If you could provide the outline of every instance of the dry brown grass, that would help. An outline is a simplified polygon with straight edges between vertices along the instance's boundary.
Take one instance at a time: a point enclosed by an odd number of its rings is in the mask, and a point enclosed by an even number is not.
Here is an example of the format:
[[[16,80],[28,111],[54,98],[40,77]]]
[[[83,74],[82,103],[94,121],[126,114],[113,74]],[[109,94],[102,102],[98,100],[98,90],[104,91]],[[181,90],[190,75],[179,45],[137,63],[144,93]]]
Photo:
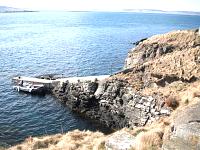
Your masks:
[[[136,142],[135,149],[138,150],[142,150],[159,149],[162,145],[162,138],[164,133],[160,130],[149,130],[151,131],[143,132],[139,133],[137,137],[136,138]]]
[[[84,131],[83,131],[76,130],[72,131],[62,135],[61,134],[50,136],[43,137],[39,138],[28,138],[25,142],[21,144],[10,148],[9,150],[38,150],[36,149],[45,150],[101,150],[105,149],[104,147],[105,137],[103,133],[98,132]]]
[[[191,103],[192,104],[193,104],[199,101],[200,99],[200,80],[197,81],[193,83],[188,84],[186,90],[179,93],[177,93],[178,97],[180,97],[180,104],[179,102],[180,106],[178,107],[182,107],[186,106],[189,107]]]
[[[38,138],[31,138],[33,137],[28,138],[25,142],[20,145],[10,148],[10,150],[18,150],[16,149],[25,150],[35,150],[39,149],[44,150],[105,150],[105,142],[107,138],[111,136],[106,136],[99,132],[96,132],[84,131],[75,130],[62,135],[61,134],[57,135],[49,136]],[[165,129],[169,127],[171,119],[167,118],[161,118],[160,120],[148,126],[144,127],[138,127],[133,129],[133,130],[125,128],[120,131],[124,130],[130,133],[136,137],[136,141],[134,149],[137,150],[149,150],[158,149],[161,147],[162,143],[163,134],[165,133]]]
[[[172,121],[170,117],[164,117],[166,118],[162,118],[148,126],[142,127],[138,127],[132,130],[126,130],[129,131],[132,135],[136,136],[136,141],[135,145],[134,150],[157,150],[161,148],[163,140],[164,135],[165,133],[167,137],[167,132],[170,127],[171,121]]]
[[[64,147],[67,149],[75,150],[75,149],[79,150],[96,149],[96,150],[100,147],[102,147],[102,143],[104,143],[104,135],[102,133],[98,132],[94,132],[86,131],[82,132],[78,130],[74,130],[76,131],[70,132],[69,131],[68,136],[65,136],[63,141],[62,139],[62,141],[66,143],[71,143],[69,144],[73,146],[72,147],[67,145]],[[58,146],[61,144],[61,145],[63,144],[62,142],[57,144],[59,145]]]

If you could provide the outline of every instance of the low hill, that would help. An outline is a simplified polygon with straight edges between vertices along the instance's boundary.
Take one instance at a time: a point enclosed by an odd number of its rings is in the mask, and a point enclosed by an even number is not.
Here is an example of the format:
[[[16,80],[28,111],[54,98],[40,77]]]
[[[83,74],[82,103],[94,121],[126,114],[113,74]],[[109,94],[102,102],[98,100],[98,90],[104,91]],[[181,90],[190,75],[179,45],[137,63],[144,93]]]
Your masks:
[[[20,8],[16,8],[4,6],[0,6],[0,13],[6,13],[19,12],[33,12],[33,11],[21,9]]]
[[[122,11],[128,12],[132,12],[147,13],[155,13],[168,14],[172,14],[187,15],[200,15],[200,12],[190,11],[166,11],[162,10],[150,9],[125,9]]]

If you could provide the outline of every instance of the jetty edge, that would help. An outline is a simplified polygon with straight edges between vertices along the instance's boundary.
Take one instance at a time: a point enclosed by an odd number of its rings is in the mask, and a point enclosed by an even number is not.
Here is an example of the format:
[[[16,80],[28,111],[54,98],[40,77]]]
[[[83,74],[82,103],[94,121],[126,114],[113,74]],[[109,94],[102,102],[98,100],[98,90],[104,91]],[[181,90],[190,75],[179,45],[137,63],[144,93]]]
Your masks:
[[[84,149],[129,150],[160,149],[165,150],[200,149],[200,118],[199,114],[200,108],[200,42],[199,28],[192,30],[180,30],[153,36],[141,42],[129,52],[128,56],[125,62],[124,70],[106,79],[100,83],[90,82],[83,82],[71,83],[65,82],[54,89],[59,99],[64,102],[66,106],[85,114],[92,118],[94,116],[99,120],[119,130],[109,135],[103,135],[98,132],[91,133],[90,131],[70,131],[68,133],[38,138],[30,138],[29,141],[10,148],[11,150],[19,148],[23,150],[33,146],[36,149]]]
[[[93,76],[75,77],[68,77],[53,79],[48,79],[36,77],[31,77],[21,76],[13,77],[12,80],[16,86],[12,86],[15,88],[17,88],[21,81],[22,82],[28,83],[25,87],[27,86],[27,88],[33,86],[34,88],[34,85],[39,87],[40,84],[40,86],[42,85],[44,89],[43,93],[51,92],[53,88],[54,88],[59,85],[61,85],[65,82],[73,83],[82,82],[87,80],[92,81],[100,81],[109,77],[109,75],[101,75],[99,76]],[[40,93],[36,91],[37,92],[33,94],[40,94]],[[22,85],[19,87],[23,87]],[[19,89],[18,90],[19,92]]]

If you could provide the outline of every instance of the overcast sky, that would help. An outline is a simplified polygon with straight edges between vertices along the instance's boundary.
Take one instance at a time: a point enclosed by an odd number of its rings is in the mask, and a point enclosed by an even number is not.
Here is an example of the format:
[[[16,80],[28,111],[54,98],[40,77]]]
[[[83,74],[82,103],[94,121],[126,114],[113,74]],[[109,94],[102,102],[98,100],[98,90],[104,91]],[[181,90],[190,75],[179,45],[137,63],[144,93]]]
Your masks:
[[[120,11],[126,9],[155,9],[171,11],[199,11],[200,13],[200,0],[0,0],[0,6],[9,6],[13,7],[30,9],[37,10],[93,10],[112,11]]]

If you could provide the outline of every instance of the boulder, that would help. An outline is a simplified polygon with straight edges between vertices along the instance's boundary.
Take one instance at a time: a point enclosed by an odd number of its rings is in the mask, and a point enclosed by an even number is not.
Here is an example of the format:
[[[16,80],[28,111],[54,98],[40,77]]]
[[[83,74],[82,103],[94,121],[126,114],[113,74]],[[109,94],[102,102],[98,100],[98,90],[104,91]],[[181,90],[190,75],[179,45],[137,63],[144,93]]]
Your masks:
[[[165,150],[178,149],[200,149],[200,114],[199,116],[200,110],[200,102],[196,102],[198,103],[192,105],[181,111],[179,111],[175,119],[174,120],[174,126],[173,126],[169,140],[164,141],[163,145],[163,149]]]
[[[135,137],[129,133],[125,131],[120,131],[116,132],[105,141],[105,146],[106,150],[129,150],[133,149],[133,148],[135,144]]]

